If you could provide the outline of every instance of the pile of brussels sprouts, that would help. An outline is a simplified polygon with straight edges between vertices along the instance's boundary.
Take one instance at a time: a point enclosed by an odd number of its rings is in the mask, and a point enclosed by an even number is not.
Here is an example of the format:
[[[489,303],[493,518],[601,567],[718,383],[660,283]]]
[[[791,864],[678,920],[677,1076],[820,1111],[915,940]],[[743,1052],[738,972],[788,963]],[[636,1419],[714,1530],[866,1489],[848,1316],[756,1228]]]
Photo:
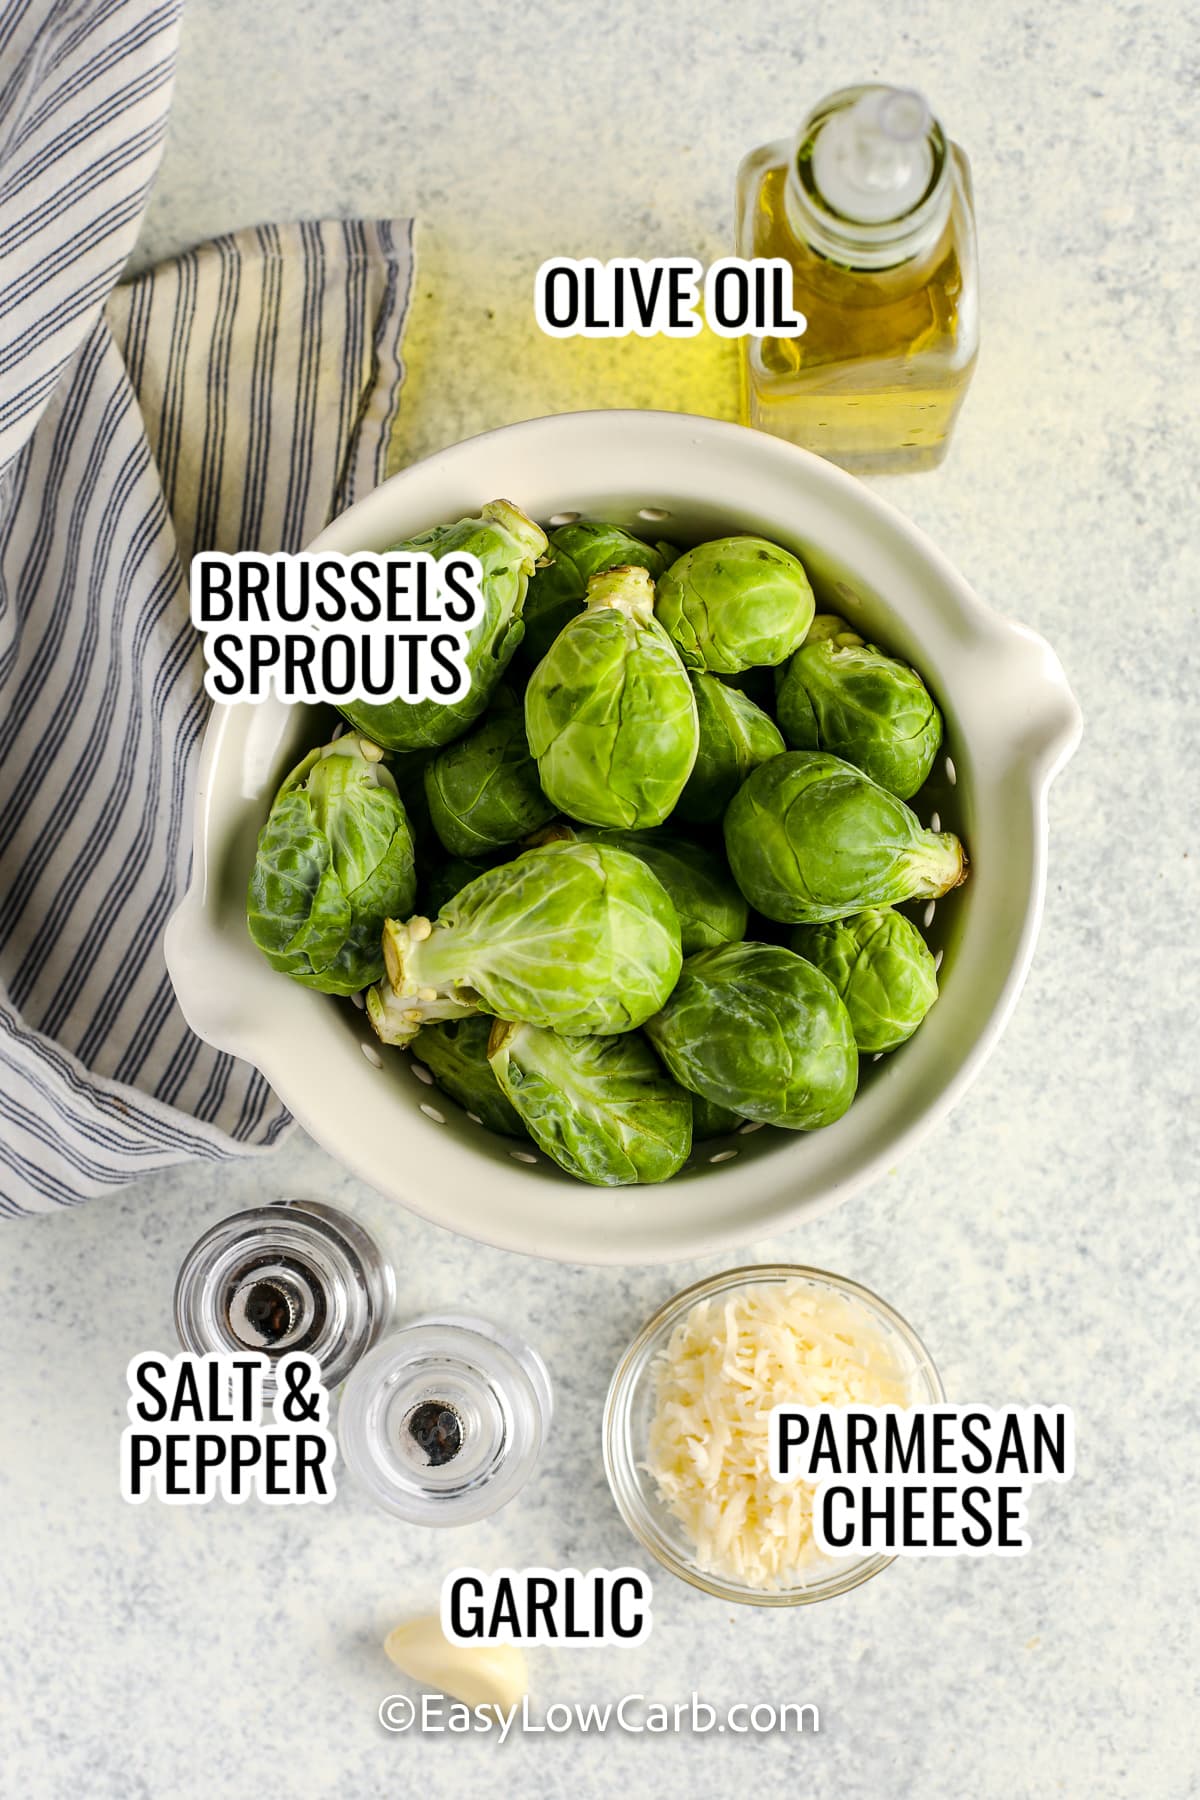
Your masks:
[[[546,534],[512,504],[501,501],[399,547],[477,556],[485,605],[469,636],[470,692],[460,701],[347,705],[351,730],[308,755],[284,782],[261,833],[247,902],[251,936],[276,969],[326,994],[359,995],[382,1042],[410,1047],[438,1085],[491,1131],[531,1139],[572,1176],[601,1186],[663,1181],[683,1167],[693,1143],[751,1121],[808,1131],[837,1121],[855,1098],[861,1055],[891,1051],[914,1033],[938,995],[933,956],[897,904],[942,895],[965,879],[966,857],[956,836],[924,830],[907,802],[925,782],[942,739],[942,717],[918,674],[816,607],[802,562],[756,536],[724,537],[681,553],[602,521],[575,521]]]

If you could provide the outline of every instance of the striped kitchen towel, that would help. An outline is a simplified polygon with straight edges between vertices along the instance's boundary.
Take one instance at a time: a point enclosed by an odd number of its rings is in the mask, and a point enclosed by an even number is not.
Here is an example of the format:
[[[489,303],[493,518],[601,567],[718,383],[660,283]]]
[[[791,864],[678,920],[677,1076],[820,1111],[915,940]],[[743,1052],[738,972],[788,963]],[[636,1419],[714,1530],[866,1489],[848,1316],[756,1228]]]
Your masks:
[[[207,712],[198,639],[189,622],[185,569],[194,549],[296,549],[383,475],[403,377],[400,351],[413,271],[410,221],[337,221],[262,227],[226,235],[113,289],[141,215],[166,117],[179,8],[140,0],[33,1],[0,11],[0,1215],[53,1210],[188,1157],[216,1159],[272,1146],[289,1119],[258,1073],[195,1039],[175,1005],[163,961],[162,930],[188,878],[195,767]]]

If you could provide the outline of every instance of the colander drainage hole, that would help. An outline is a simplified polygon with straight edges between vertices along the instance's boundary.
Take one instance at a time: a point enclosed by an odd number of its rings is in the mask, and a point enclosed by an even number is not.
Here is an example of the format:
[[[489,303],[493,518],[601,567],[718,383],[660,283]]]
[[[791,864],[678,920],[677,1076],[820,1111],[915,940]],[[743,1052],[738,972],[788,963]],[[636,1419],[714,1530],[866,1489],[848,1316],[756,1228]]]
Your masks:
[[[361,990],[351,995],[352,1002],[357,1009],[361,1011],[365,1011],[366,1004],[364,994]]]
[[[932,924],[936,911],[936,901],[930,899],[925,908],[923,914],[923,924],[927,928]]]
[[[738,1135],[746,1136],[763,1129],[763,1121],[747,1121],[737,1128]]]
[[[654,523],[660,523],[669,519],[671,515],[667,509],[648,507],[639,510],[637,516],[644,521]]]
[[[931,816],[930,825],[930,830],[936,833],[940,833],[941,829],[940,813],[935,810]]]
[[[514,1150],[509,1153],[513,1160],[526,1164],[536,1164],[538,1160],[537,1156],[530,1152],[519,1150]]]
[[[360,1046],[363,1055],[370,1064],[377,1069],[382,1069],[383,1065],[381,1057],[373,1044],[363,1041]]]
[[[435,1107],[428,1103],[422,1102],[419,1108],[423,1114],[439,1125],[444,1125],[446,1121],[445,1115]]]
[[[939,948],[934,957],[934,963],[935,973],[940,971],[944,956],[944,950]]]
[[[483,1122],[479,1115],[469,1111],[466,1116],[467,1116],[469,1120],[477,1125],[482,1126]]]
[[[957,778],[955,765],[953,759],[948,755],[945,759],[945,772],[948,780],[951,786],[955,786]]]
[[[737,1149],[731,1148],[716,1152],[708,1157],[709,1164],[719,1164],[736,1158],[739,1153]]]
[[[582,515],[577,511],[562,511],[550,516],[549,523],[552,527],[558,527],[568,525],[579,521]]]
[[[433,1086],[433,1078],[431,1072],[422,1064],[414,1062],[411,1065],[412,1071],[416,1078],[426,1085]]]

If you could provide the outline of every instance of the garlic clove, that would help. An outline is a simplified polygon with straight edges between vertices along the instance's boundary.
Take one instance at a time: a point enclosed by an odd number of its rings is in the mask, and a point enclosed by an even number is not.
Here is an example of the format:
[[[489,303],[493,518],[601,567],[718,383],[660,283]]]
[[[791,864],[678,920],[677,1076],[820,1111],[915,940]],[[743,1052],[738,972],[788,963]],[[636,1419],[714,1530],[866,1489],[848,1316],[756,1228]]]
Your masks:
[[[419,1683],[470,1706],[491,1705],[507,1712],[528,1694],[528,1675],[525,1657],[519,1648],[510,1644],[453,1645],[444,1637],[438,1617],[429,1614],[394,1628],[385,1641],[385,1653],[401,1671]]]

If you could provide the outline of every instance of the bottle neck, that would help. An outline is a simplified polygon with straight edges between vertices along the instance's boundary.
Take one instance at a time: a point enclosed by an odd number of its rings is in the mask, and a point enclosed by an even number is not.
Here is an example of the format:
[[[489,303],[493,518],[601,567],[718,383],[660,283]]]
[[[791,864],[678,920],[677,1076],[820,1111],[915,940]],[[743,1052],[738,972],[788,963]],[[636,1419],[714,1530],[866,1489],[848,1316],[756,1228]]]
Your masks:
[[[930,122],[929,136],[932,164],[927,188],[913,207],[894,219],[867,223],[840,214],[823,196],[815,179],[813,151],[819,133],[832,112],[845,105],[857,90],[847,90],[847,94],[833,96],[811,115],[800,130],[788,167],[783,200],[789,225],[796,238],[825,260],[850,270],[879,271],[890,269],[925,255],[935,247],[945,231],[953,201],[953,172],[948,143],[936,119]]]

